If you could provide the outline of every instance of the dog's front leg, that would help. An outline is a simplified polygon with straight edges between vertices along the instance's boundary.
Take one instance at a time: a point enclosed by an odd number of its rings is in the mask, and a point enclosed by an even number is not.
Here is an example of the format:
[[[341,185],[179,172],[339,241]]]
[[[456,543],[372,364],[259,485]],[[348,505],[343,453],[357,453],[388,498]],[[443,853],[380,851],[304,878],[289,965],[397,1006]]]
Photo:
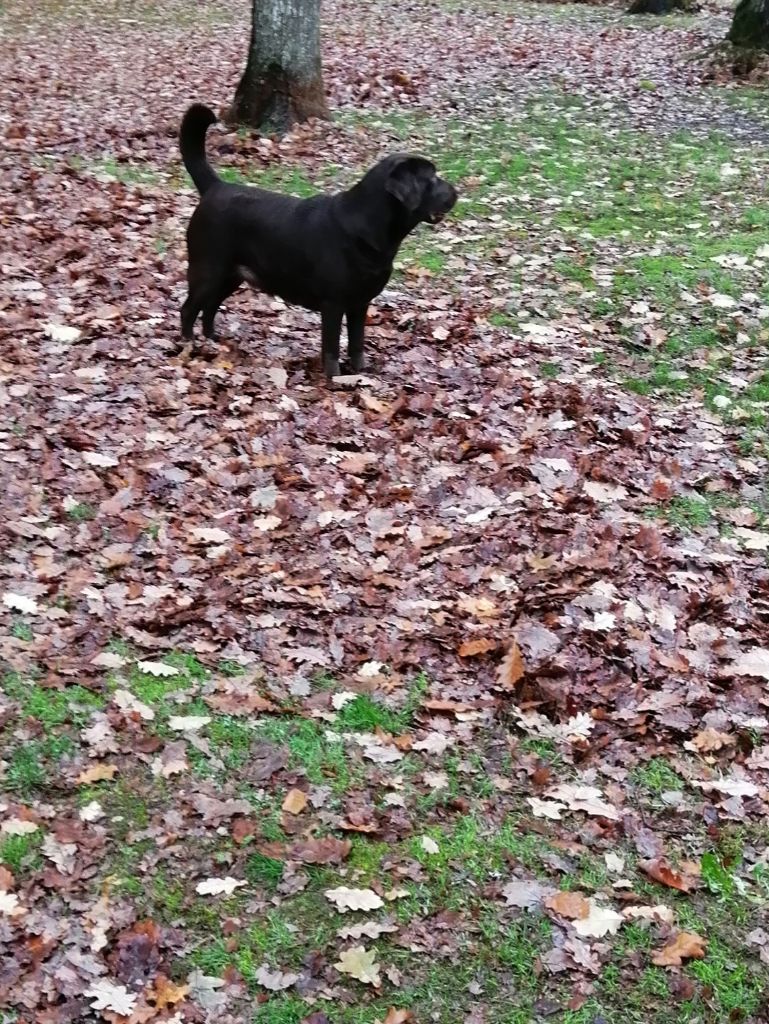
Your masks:
[[[346,314],[348,341],[348,353],[352,370],[357,373],[361,372],[365,369],[364,346],[364,340],[365,326],[368,304],[347,308]]]
[[[343,314],[343,310],[335,306],[325,306],[322,311],[322,362],[325,375],[329,378],[339,375],[340,371],[339,361],[340,349],[340,339]]]

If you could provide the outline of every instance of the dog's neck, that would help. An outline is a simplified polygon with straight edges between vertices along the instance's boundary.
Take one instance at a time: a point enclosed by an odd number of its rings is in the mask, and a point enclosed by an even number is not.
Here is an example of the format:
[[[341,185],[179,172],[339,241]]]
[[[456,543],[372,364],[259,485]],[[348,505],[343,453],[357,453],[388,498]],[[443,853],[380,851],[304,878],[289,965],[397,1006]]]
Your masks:
[[[402,241],[419,224],[419,219],[408,213],[396,199],[378,189],[373,189],[366,176],[349,190],[338,194],[335,198],[340,223],[346,232],[366,245],[379,255],[391,255],[393,259]],[[376,201],[367,204],[364,198],[374,196]]]

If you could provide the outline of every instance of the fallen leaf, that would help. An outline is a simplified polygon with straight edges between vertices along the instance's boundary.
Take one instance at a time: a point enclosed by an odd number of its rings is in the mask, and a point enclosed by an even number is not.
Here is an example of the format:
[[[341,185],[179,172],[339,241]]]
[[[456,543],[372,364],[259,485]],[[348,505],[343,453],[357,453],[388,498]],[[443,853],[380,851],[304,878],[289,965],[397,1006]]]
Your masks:
[[[532,880],[514,880],[506,885],[502,890],[502,895],[505,899],[508,906],[513,906],[530,910],[541,905],[545,899],[553,892],[553,888]]]
[[[198,883],[195,891],[201,895],[230,895],[238,888],[246,885],[245,881],[236,879],[230,876],[220,878],[209,878]]]
[[[86,998],[93,1000],[90,1004],[93,1009],[100,1010],[108,1010],[127,1017],[132,1013],[138,997],[127,990],[125,986],[115,984],[105,979],[100,979],[92,984],[84,993]]]
[[[324,837],[319,839],[312,839],[296,842],[290,849],[291,858],[306,864],[341,864],[349,855],[352,848],[351,840],[343,840],[332,837]]]
[[[622,915],[610,908],[600,904],[591,898],[589,902],[589,913],[584,917],[574,921],[573,926],[576,932],[581,936],[598,938],[618,932],[625,919]]]
[[[512,690],[525,674],[525,668],[521,653],[517,643],[513,640],[499,667],[496,676],[496,680],[501,689]]]
[[[567,810],[564,804],[553,801],[547,801],[534,797],[527,797],[526,799],[530,806],[535,817],[541,817],[548,818],[552,820],[562,820],[562,811]]]
[[[153,988],[151,991],[151,998],[158,1010],[162,1010],[184,1000],[190,991],[190,986],[187,984],[176,984],[161,973],[155,978]]]
[[[169,728],[175,731],[190,732],[194,732],[198,731],[211,722],[210,716],[170,716],[167,723]]]
[[[705,955],[706,941],[696,933],[680,932],[675,939],[660,950],[652,957],[652,962],[658,966],[680,966],[686,959],[702,959]]]
[[[5,606],[12,610],[28,614],[36,614],[40,611],[36,600],[28,596],[11,592],[4,592],[2,601]]]
[[[411,1011],[403,1009],[390,1008],[384,1020],[383,1024],[407,1024],[407,1022],[412,1020],[414,1015]]]
[[[769,680],[769,648],[753,648],[752,650],[742,653],[729,667],[734,674],[738,675],[755,676]]]
[[[684,743],[685,749],[692,750],[704,753],[716,751],[728,746],[732,746],[736,744],[736,737],[727,733],[721,732],[711,727],[707,727],[695,735],[692,740]]]
[[[420,842],[421,849],[430,854],[439,854],[439,846],[430,836],[422,836]]]
[[[585,896],[578,892],[564,891],[558,891],[544,900],[545,906],[552,910],[560,916],[571,920],[576,919],[587,918],[591,911],[591,904]]]
[[[490,652],[497,648],[497,642],[483,637],[463,642],[458,649],[459,656],[464,658],[473,657]]]
[[[376,950],[367,951],[363,946],[355,946],[341,954],[340,959],[334,966],[340,972],[348,975],[363,983],[378,987],[381,983],[379,966],[376,962]]]
[[[599,789],[591,786],[577,785],[569,783],[564,783],[551,788],[546,792],[546,796],[563,803],[572,811],[584,811],[590,815],[604,817],[610,820],[619,820],[620,816],[616,808],[605,802]]]
[[[687,877],[672,868],[664,858],[655,858],[647,860],[638,860],[638,868],[651,878],[659,883],[683,892],[691,892],[696,880]]]
[[[337,888],[326,890],[324,894],[329,901],[334,903],[340,913],[345,913],[349,910],[358,911],[368,911],[378,909],[384,905],[380,896],[370,889],[355,889],[342,886]]]
[[[265,988],[271,991],[283,991],[293,986],[299,980],[300,975],[293,973],[285,973],[279,970],[271,971],[268,965],[264,964],[256,970],[254,977],[256,982]]]
[[[282,806],[282,810],[293,815],[298,815],[306,808],[308,801],[308,797],[302,790],[296,789],[291,789],[284,799]]]
[[[179,675],[179,670],[172,666],[162,662],[140,661],[137,664],[137,668],[143,673],[158,677],[173,677]]]

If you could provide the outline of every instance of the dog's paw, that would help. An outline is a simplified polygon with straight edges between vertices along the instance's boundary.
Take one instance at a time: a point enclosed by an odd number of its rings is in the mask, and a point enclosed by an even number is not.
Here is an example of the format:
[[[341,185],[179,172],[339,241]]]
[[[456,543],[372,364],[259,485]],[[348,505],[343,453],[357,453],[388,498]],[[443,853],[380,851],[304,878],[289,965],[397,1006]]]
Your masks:
[[[340,375],[340,365],[339,361],[328,357],[323,357],[323,371],[326,377],[329,379]]]

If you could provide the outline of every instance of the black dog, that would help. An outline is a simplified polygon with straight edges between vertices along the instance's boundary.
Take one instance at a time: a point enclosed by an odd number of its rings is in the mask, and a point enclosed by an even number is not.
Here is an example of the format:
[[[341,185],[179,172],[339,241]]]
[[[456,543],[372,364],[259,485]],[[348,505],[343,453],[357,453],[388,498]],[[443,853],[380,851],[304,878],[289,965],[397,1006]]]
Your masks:
[[[201,310],[204,336],[213,337],[214,318],[221,303],[245,281],[266,293],[322,314],[322,366],[328,378],[339,374],[339,345],[342,321],[346,316],[350,365],[355,372],[364,369],[364,328],[368,304],[386,287],[400,243],[422,220],[437,224],[453,207],[458,196],[453,186],[437,176],[435,166],[426,159],[408,155],[393,155],[379,162],[352,188],[336,195],[299,199],[260,189],[224,183],[208,163],[205,153],[205,130],[217,119],[210,109],[197,103],[186,112],[180,129],[180,145],[183,162],[202,198],[187,227],[189,293],[181,311],[182,334],[189,341]]]

